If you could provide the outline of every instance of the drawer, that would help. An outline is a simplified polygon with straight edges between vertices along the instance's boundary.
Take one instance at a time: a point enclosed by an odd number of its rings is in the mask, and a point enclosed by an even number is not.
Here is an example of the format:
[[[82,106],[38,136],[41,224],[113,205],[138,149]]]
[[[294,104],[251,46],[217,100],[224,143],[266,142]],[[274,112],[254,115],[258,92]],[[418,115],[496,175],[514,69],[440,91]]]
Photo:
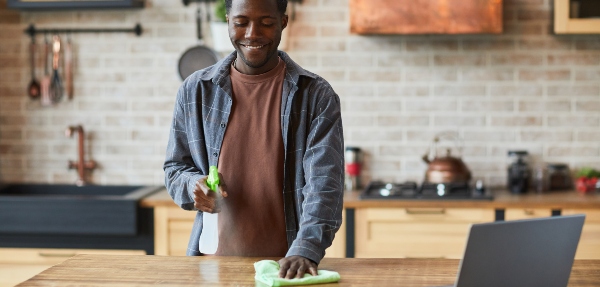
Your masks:
[[[356,226],[356,247],[355,257],[361,258],[461,258],[463,254],[467,235],[472,224],[486,222],[494,222],[495,211],[491,209],[429,208],[408,209],[396,208],[368,208],[356,210],[355,216]]]
[[[548,209],[520,208],[521,209],[513,208],[509,208],[505,210],[505,220],[512,220],[527,219],[544,217],[548,217],[552,216],[552,209]]]
[[[398,222],[400,221],[411,222],[464,222],[468,223],[481,222],[487,222],[494,221],[495,217],[494,210],[490,209],[464,208],[370,208],[359,210],[361,215],[357,215],[357,221],[359,216],[367,218],[370,220]]]
[[[596,223],[600,223],[600,210],[596,209],[565,209],[561,211],[562,216],[563,215],[586,214],[585,222],[588,223],[592,223],[592,222]]]
[[[144,255],[147,253],[143,250],[113,250],[91,249],[48,249],[26,248],[0,248],[0,263],[25,264],[43,264],[45,265],[50,264],[52,265],[60,263],[69,258],[79,254],[103,254],[126,255]]]

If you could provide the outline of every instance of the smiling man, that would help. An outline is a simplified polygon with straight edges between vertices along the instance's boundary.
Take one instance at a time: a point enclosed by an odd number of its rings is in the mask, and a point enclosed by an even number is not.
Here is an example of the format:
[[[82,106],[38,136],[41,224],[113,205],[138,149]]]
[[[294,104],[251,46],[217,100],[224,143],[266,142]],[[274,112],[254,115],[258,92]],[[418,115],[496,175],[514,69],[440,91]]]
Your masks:
[[[286,53],[277,50],[283,29],[287,27],[286,0],[227,0],[226,5],[230,39],[236,51],[212,66],[196,72],[184,81],[178,92],[164,167],[166,186],[174,201],[184,209],[198,211],[188,247],[188,255],[202,255],[199,249],[203,213],[218,213],[219,244],[215,256],[230,256],[280,257],[280,276],[287,278],[302,277],[306,272],[317,275],[317,266],[340,226],[343,201],[343,136],[339,97],[324,79],[300,67]],[[207,175],[212,164],[218,166],[221,182],[218,193],[210,192],[206,184]]]

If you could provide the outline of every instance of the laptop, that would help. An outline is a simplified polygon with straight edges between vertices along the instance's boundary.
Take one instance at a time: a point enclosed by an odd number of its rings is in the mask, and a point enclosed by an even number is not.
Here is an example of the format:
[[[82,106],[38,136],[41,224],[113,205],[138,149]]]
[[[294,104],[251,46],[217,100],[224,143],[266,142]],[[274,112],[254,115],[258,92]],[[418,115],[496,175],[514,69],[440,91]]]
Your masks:
[[[513,287],[565,287],[568,283],[574,258],[586,215],[579,215],[559,216],[543,218],[475,224],[471,226],[464,254],[460,264],[455,285],[448,285],[459,287],[504,287],[508,286]]]

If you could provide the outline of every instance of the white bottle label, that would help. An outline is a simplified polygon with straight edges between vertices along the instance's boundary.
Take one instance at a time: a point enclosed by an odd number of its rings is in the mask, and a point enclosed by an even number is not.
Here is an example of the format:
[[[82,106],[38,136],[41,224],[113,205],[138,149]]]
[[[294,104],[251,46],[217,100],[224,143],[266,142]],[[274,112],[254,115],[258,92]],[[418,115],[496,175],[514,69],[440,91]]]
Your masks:
[[[218,246],[218,213],[209,213],[203,212],[203,228],[200,236],[199,243],[199,249],[201,253],[206,254],[212,254],[216,253]]]

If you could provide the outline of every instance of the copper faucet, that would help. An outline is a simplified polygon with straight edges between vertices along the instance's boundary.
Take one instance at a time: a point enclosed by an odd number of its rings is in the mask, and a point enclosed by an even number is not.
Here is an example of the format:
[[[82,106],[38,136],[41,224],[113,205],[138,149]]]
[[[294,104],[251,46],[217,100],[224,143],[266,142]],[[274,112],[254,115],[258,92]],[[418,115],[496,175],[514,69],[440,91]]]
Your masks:
[[[76,185],[81,186],[85,185],[87,183],[85,179],[85,170],[92,170],[96,167],[96,163],[92,160],[86,162],[84,159],[84,131],[82,125],[77,125],[75,126],[70,126],[66,129],[65,133],[66,137],[72,137],[73,133],[76,132],[78,133],[78,162],[69,161],[68,169],[77,169],[79,177],[76,182]]]

